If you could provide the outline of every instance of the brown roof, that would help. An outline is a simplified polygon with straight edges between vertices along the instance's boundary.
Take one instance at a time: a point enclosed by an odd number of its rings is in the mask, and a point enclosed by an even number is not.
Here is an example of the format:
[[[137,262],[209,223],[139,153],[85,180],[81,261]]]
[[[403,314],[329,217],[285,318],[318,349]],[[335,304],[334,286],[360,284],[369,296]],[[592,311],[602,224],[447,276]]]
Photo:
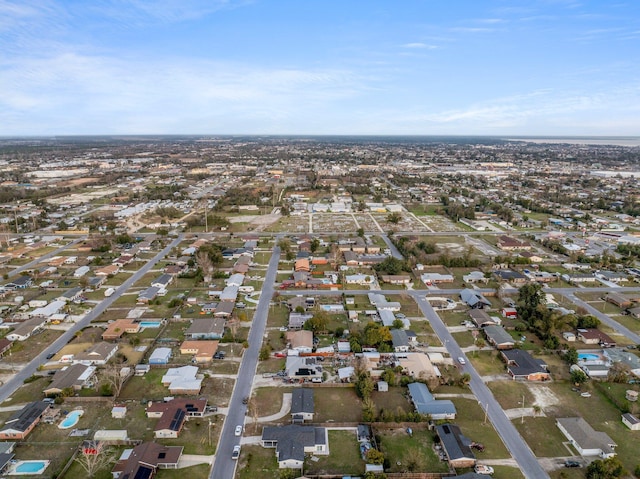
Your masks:
[[[118,462],[112,471],[117,472],[121,472],[120,479],[134,479],[139,470],[144,469],[151,469],[155,471],[159,465],[177,465],[183,450],[183,446],[163,446],[154,442],[146,442],[133,448],[132,452],[126,460]]]
[[[110,324],[102,335],[102,340],[115,339],[121,337],[125,333],[135,333],[139,332],[140,328],[140,324],[136,322],[132,319],[118,319]]]
[[[183,342],[180,346],[180,350],[182,354],[190,354],[190,351],[195,351],[196,357],[212,357],[216,352],[218,348],[219,341],[215,340],[188,340]]]

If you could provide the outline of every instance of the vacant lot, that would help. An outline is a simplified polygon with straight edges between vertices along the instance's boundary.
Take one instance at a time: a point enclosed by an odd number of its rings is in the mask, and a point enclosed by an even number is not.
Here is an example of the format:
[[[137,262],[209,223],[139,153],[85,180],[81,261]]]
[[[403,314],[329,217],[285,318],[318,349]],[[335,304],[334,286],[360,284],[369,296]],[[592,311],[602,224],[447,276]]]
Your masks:
[[[280,476],[274,448],[264,448],[258,445],[248,445],[242,447],[237,469],[236,477],[239,479],[254,479],[258,477],[262,479],[278,479]]]
[[[342,387],[338,388],[322,388],[320,392],[314,396],[316,415],[316,422],[323,422],[332,421],[339,422],[357,422],[361,421],[362,411],[362,405],[361,401],[357,396],[353,387]]]
[[[434,433],[428,430],[414,430],[411,437],[403,427],[393,429],[383,429],[375,431],[380,440],[379,446],[390,466],[389,472],[448,472],[447,463],[440,460],[433,448],[434,438]]]

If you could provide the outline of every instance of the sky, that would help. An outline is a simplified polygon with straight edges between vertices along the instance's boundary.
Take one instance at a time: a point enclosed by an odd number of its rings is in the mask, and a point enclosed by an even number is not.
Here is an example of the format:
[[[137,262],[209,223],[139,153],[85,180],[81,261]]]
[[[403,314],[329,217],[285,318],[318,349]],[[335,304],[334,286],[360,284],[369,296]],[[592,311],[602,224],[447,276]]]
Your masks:
[[[562,136],[578,135],[640,136],[640,2],[636,0],[107,0],[0,0],[0,136],[123,134],[272,134]]]

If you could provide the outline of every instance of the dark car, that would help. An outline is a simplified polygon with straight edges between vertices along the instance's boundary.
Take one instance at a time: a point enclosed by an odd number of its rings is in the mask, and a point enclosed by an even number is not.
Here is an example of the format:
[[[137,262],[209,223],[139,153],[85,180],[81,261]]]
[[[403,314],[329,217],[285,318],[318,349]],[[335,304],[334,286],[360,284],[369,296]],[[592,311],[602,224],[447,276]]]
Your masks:
[[[242,401],[244,405],[248,404],[249,401],[249,397],[244,397]]]
[[[46,358],[47,360],[52,359],[55,355],[55,353],[50,353],[48,354],[47,354]]]
[[[577,461],[571,460],[567,460],[566,462],[565,460],[564,466],[568,468],[579,467],[581,467],[581,463]]]

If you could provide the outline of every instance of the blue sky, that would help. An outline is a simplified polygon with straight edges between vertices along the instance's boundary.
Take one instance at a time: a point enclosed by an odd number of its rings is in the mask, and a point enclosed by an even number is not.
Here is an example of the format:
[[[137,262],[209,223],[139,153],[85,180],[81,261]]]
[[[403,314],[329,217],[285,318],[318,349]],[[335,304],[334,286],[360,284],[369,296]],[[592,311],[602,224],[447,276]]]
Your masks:
[[[636,0],[387,0],[0,0],[0,135],[127,134],[288,134],[507,135],[640,135],[640,3]]]

